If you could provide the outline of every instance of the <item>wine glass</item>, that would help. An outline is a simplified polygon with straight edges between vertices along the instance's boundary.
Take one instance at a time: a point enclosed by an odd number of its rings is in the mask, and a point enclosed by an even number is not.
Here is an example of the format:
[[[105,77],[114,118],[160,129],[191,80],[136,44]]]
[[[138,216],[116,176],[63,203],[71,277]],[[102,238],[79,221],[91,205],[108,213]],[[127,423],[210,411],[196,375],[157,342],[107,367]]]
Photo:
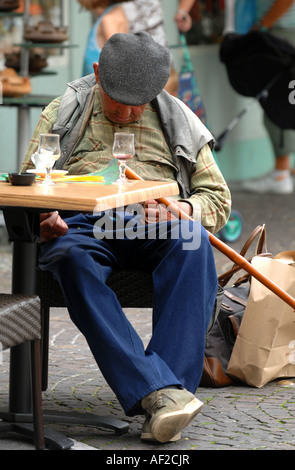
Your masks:
[[[37,153],[39,154],[40,159],[43,163],[43,165],[46,169],[46,175],[44,181],[40,184],[51,185],[55,185],[51,178],[51,171],[54,164],[56,160],[60,159],[60,136],[56,134],[52,134],[48,133],[49,134],[39,134],[39,145]]]
[[[119,165],[119,172],[120,170],[119,178],[116,182],[121,184],[124,183],[129,183],[128,179],[127,179],[125,174],[126,166],[126,161],[134,156],[135,152],[134,141],[134,134],[124,133],[114,133],[114,140],[112,149],[112,153],[114,158],[118,159]]]

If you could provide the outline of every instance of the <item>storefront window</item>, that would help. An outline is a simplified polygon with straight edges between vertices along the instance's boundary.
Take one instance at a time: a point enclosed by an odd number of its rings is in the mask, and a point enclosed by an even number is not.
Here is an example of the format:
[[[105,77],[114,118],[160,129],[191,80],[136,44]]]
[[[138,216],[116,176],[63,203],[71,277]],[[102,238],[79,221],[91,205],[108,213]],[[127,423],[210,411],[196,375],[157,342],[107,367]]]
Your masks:
[[[29,15],[26,20],[30,26],[35,26],[41,21],[49,21],[55,26],[60,26],[67,25],[68,11],[68,0],[32,0],[26,4],[25,0],[20,0],[20,7],[12,13],[6,14],[2,13],[0,17],[0,70],[2,69],[5,61],[5,53],[9,52],[13,49],[15,50],[14,44],[19,44],[23,42],[24,21],[25,15],[24,17],[25,6],[29,4]],[[48,51],[49,55],[59,59],[67,56],[66,52],[61,48],[56,48]]]

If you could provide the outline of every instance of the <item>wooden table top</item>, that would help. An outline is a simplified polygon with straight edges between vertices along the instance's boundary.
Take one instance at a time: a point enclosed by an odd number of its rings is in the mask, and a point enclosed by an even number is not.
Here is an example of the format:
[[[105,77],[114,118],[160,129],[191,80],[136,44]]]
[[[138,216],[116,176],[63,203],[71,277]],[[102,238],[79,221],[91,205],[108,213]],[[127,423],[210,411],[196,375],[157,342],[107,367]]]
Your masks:
[[[45,186],[35,182],[32,186],[14,186],[6,182],[0,182],[0,207],[17,207],[41,209],[62,210],[93,211],[98,204],[100,210],[106,210],[116,207],[120,207],[162,197],[167,197],[179,194],[179,189],[177,183],[173,182],[147,181],[140,181],[132,180],[130,183],[122,185],[114,184],[107,185],[94,183],[58,183],[53,186]]]

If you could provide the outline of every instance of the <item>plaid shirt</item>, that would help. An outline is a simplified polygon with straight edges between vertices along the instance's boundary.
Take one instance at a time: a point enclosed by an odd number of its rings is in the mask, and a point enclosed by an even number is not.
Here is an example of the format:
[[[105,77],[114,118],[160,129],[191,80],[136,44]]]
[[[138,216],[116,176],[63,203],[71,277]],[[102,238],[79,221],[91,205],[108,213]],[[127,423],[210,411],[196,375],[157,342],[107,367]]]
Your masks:
[[[157,113],[152,106],[148,104],[139,122],[121,126],[111,123],[102,112],[97,85],[92,114],[89,120],[84,133],[64,167],[71,174],[84,174],[103,169],[113,157],[111,151],[114,133],[125,131],[135,134],[136,155],[127,163],[129,167],[145,180],[174,181],[176,168],[168,145],[163,134]],[[216,233],[226,222],[230,213],[231,203],[230,193],[222,175],[217,166],[209,146],[205,145],[200,151],[197,161],[192,167],[190,182],[192,195],[186,200],[193,208],[193,218],[200,220],[206,229]],[[55,100],[43,111],[32,138],[21,171],[34,167],[30,157],[37,150],[39,134],[50,132],[56,120],[61,98]]]

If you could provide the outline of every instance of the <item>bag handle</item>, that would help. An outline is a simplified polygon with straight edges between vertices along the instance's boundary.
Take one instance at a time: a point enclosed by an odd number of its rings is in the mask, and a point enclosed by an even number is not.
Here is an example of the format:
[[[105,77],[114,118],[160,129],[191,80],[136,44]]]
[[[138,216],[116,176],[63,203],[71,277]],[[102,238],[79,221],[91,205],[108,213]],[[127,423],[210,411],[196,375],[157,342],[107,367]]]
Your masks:
[[[264,256],[270,256],[270,253],[267,253],[266,246],[266,229],[265,224],[256,227],[248,238],[240,252],[240,255],[245,257],[246,254],[259,234],[259,237],[255,249],[255,256],[259,255]],[[234,263],[232,267],[226,272],[218,277],[219,286],[223,287],[227,284],[235,273],[242,269],[238,264]],[[235,282],[235,286],[249,279],[250,275],[247,274]],[[265,246],[265,251],[263,254],[262,252]],[[249,263],[252,259],[252,256],[248,261]]]

